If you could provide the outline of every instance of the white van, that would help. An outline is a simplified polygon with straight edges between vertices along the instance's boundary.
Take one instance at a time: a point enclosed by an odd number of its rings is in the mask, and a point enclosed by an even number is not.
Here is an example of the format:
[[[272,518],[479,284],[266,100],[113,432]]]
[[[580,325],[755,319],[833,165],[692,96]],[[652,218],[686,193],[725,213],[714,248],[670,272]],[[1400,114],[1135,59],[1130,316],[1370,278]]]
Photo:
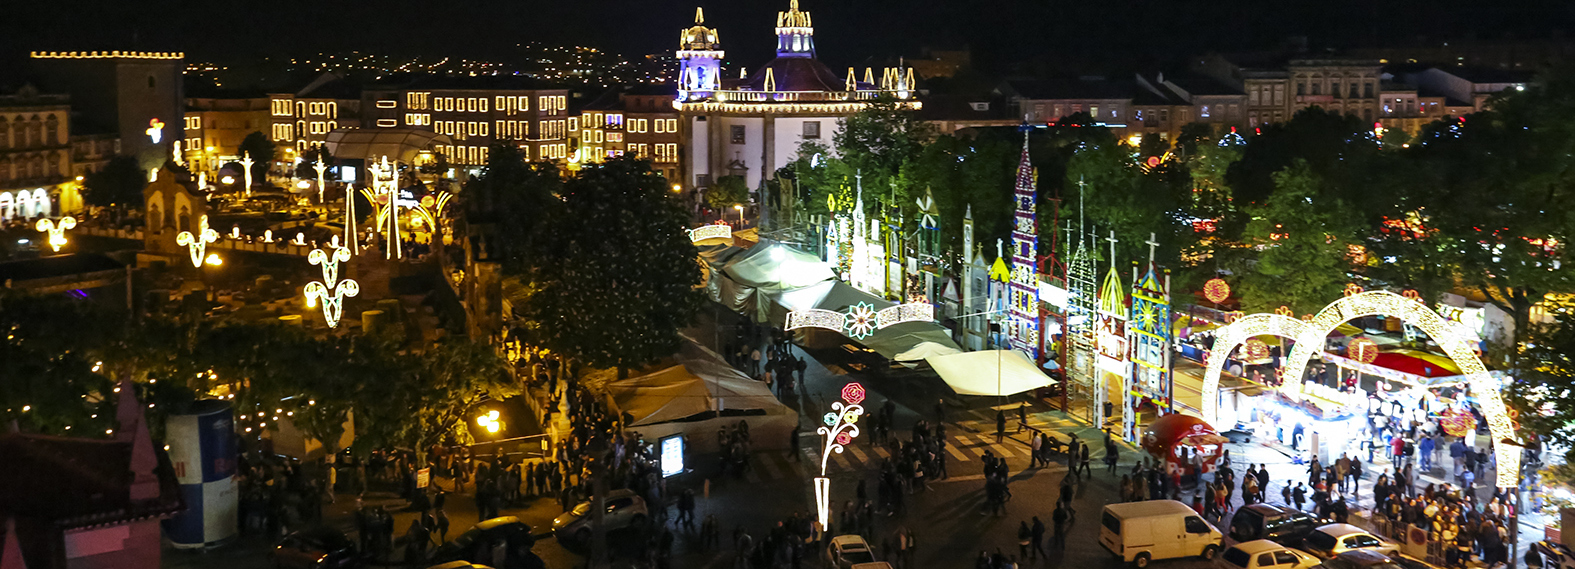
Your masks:
[[[1171,500],[1147,501],[1105,505],[1102,517],[1100,542],[1105,548],[1124,561],[1133,563],[1137,568],[1144,568],[1153,560],[1197,556],[1210,561],[1220,551],[1223,535],[1183,502]]]

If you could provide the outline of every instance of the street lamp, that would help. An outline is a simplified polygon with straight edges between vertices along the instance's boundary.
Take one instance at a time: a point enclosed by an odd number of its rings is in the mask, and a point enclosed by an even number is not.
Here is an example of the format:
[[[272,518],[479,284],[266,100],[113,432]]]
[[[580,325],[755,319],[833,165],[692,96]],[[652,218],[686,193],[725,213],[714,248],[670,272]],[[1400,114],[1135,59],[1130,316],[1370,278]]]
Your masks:
[[[744,216],[743,212],[744,208],[742,204],[736,204],[732,207],[739,212],[739,222],[742,227],[744,220]]]
[[[672,191],[675,193],[680,193],[682,189],[681,185],[676,183],[672,185]]]

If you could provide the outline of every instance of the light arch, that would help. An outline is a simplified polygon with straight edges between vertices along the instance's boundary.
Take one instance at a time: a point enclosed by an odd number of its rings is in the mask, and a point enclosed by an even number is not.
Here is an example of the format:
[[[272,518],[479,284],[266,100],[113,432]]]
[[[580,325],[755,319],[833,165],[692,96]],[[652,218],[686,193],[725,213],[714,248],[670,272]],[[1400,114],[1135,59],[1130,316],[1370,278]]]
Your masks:
[[[1378,315],[1398,318],[1428,334],[1458,367],[1478,401],[1494,441],[1516,440],[1513,424],[1492,377],[1467,339],[1452,331],[1450,323],[1419,301],[1386,291],[1370,291],[1346,296],[1328,305],[1309,321],[1304,322],[1280,315],[1256,314],[1246,316],[1216,331],[1216,341],[1210,352],[1203,385],[1203,420],[1213,423],[1217,422],[1217,393],[1220,373],[1230,353],[1249,338],[1263,334],[1286,336],[1294,331],[1296,342],[1281,365],[1286,376],[1297,379],[1280,386],[1282,391],[1296,400],[1301,400],[1300,381],[1313,354],[1321,349],[1328,335],[1338,326],[1352,319]],[[1500,443],[1495,445],[1498,466],[1496,484],[1499,488],[1517,485],[1521,454],[1518,447]]]

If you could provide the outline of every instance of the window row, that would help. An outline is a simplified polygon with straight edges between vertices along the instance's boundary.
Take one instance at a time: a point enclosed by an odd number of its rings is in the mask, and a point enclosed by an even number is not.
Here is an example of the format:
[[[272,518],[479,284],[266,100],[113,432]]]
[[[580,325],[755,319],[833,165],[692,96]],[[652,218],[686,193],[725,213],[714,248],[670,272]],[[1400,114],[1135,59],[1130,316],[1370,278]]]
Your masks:
[[[430,113],[405,113],[405,123],[409,126],[430,126],[432,122]]]
[[[565,120],[554,120],[550,121],[542,121],[541,126],[541,131],[539,138],[545,140],[556,140],[566,138],[568,130],[567,127],[568,122]]]
[[[55,146],[61,144],[61,125],[54,115],[49,115],[48,121],[39,121],[36,116],[32,121],[17,120],[10,127],[6,126],[4,119],[0,117],[0,148],[25,148],[37,146]]]
[[[450,163],[468,165],[482,165],[486,163],[489,149],[485,146],[470,146],[436,145],[437,151],[447,157]]]
[[[189,116],[184,118],[184,130],[197,130],[201,129],[201,116]]]
[[[517,140],[529,138],[529,121],[515,121],[497,120],[494,126],[498,137]]]
[[[474,121],[437,121],[434,129],[436,133],[447,135],[457,140],[461,140],[473,136],[489,137],[489,123]]]
[[[406,92],[406,110],[428,110],[430,99],[430,92]],[[384,108],[380,100],[378,108]],[[392,108],[392,104],[391,105],[386,108]],[[393,101],[388,102],[393,103]]]

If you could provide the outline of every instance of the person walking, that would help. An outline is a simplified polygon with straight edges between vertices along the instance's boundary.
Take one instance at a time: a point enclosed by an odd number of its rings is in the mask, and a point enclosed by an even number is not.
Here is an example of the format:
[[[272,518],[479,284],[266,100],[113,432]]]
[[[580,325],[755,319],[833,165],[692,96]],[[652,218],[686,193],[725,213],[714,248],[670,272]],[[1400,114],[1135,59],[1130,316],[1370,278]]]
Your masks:
[[[1052,514],[1053,534],[1054,544],[1056,548],[1064,550],[1066,545],[1066,536],[1068,523],[1070,520],[1070,515],[1064,503],[1065,502],[1058,502]]]
[[[1017,412],[1019,424],[1017,431],[1017,433],[1021,433],[1027,426],[1027,415],[1028,403],[1024,402],[1018,407]]]
[[[998,445],[1004,441],[1006,427],[1006,418],[1003,410],[997,409],[996,426],[996,441]]]
[[[1033,516],[1030,530],[1031,536],[1031,547],[1029,551],[1030,558],[1036,559],[1040,556],[1048,556],[1044,548],[1044,540],[1046,529],[1045,525],[1037,516]]]
[[[1028,560],[1032,542],[1032,533],[1027,521],[1021,521],[1017,533],[1017,540],[1019,547],[1019,557]]]
[[[1030,468],[1038,468],[1042,459],[1042,453],[1043,439],[1041,435],[1036,433],[1031,438],[1031,448],[1030,459],[1031,459]]]

